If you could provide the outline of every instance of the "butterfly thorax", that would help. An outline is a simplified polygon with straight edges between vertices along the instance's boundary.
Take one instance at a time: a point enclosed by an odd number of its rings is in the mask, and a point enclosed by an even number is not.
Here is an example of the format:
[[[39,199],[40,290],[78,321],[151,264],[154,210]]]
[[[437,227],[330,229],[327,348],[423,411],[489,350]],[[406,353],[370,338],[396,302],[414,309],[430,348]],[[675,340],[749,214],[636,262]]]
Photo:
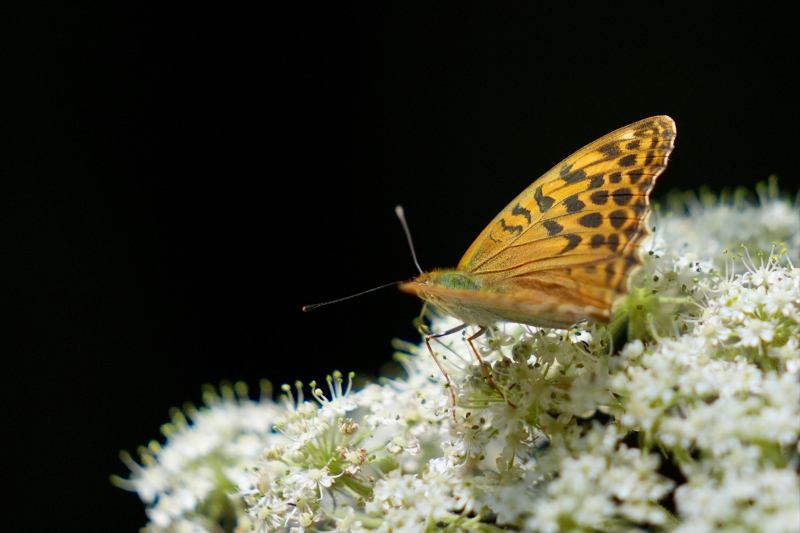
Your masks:
[[[422,274],[414,280],[425,285],[450,289],[481,290],[484,288],[482,282],[475,276],[458,270],[446,269],[441,270],[436,270]]]

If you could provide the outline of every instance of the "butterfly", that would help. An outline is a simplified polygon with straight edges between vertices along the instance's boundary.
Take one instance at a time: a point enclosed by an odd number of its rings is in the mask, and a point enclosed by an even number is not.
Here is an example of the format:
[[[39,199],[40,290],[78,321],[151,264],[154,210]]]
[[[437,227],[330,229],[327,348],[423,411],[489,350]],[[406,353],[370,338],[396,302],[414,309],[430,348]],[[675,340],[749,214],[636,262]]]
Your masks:
[[[467,339],[492,385],[502,394],[472,342],[496,322],[505,321],[550,328],[566,328],[585,320],[607,323],[611,320],[615,305],[631,291],[632,278],[643,262],[640,256],[641,241],[650,233],[645,223],[649,213],[649,196],[658,177],[665,169],[674,146],[676,127],[671,117],[662,115],[644,119],[614,131],[584,147],[562,161],[531,184],[492,220],[468,249],[455,269],[424,272],[412,280],[398,285],[401,290],[416,295],[463,322],[460,326],[447,331],[425,336],[429,351],[450,384],[449,377],[431,347],[430,340],[451,334],[470,326],[478,326],[478,331]]]

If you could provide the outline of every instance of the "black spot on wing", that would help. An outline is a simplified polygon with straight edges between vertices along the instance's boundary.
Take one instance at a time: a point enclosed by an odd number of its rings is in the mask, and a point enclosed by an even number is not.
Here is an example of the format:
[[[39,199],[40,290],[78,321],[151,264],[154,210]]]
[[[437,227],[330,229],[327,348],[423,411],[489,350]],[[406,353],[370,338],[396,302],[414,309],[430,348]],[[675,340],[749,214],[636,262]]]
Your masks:
[[[523,232],[523,227],[519,225],[510,226],[506,224],[505,219],[500,219],[500,223],[503,230],[510,233],[519,235]]]
[[[656,136],[651,139],[651,144],[650,148],[653,149],[657,147],[659,142],[659,137]]]
[[[559,175],[562,177],[570,173],[573,165],[569,165],[559,171]]]
[[[622,167],[628,167],[632,166],[636,164],[636,154],[630,154],[623,157],[618,160],[618,165]]]
[[[641,192],[646,194],[652,186],[653,182],[653,178],[650,176],[648,176],[641,181],[638,186],[640,192]]]
[[[585,227],[590,228],[594,228],[599,227],[602,223],[602,215],[599,213],[591,213],[586,215],[585,215],[578,220],[579,224]]]
[[[566,205],[567,212],[571,214],[579,212],[585,208],[586,204],[582,201],[578,199],[578,194],[568,197],[564,202],[565,207]]]
[[[623,230],[623,233],[630,242],[638,232],[639,234],[639,226],[638,221],[634,221],[633,223]]]
[[[528,224],[532,223],[532,219],[530,211],[518,204],[512,209],[512,215],[520,216],[524,216],[527,220]]]
[[[609,192],[606,190],[602,190],[594,192],[590,195],[589,199],[592,204],[597,205],[603,205],[607,203],[609,195]]]
[[[598,188],[604,185],[604,178],[603,174],[598,174],[589,177],[589,185],[586,190],[590,190]]]
[[[630,141],[626,146],[626,150],[638,150],[640,145],[641,140]]]
[[[616,252],[618,248],[619,244],[619,235],[615,234],[611,234],[608,238],[607,240],[607,244],[608,246],[612,252]]]
[[[642,178],[645,173],[645,169],[636,169],[638,170],[633,170],[628,173],[629,179],[631,184],[635,184]]]
[[[550,209],[555,202],[553,198],[547,196],[543,196],[542,191],[542,186],[539,186],[534,193],[534,198],[537,203],[540,213],[544,213]]]
[[[624,268],[623,272],[629,272],[631,268],[641,264],[641,260],[638,257],[636,249],[631,249],[627,255],[622,258],[624,262],[623,267]]]
[[[617,229],[621,228],[628,220],[627,214],[625,210],[616,210],[608,216],[612,226]]]
[[[615,275],[615,270],[612,262],[610,262],[606,264],[605,269],[606,279],[606,283],[610,283],[613,279]]]
[[[644,162],[644,166],[648,166],[651,165],[653,160],[655,156],[654,152],[651,150],[649,151],[648,151]]]
[[[568,243],[565,248],[560,251],[559,254],[563,254],[572,250],[576,248],[580,243],[582,239],[580,236],[573,234],[567,234],[563,236],[567,239]]]
[[[644,201],[640,198],[631,206],[635,213],[637,217],[641,217],[642,214],[647,210],[647,206],[646,206]]]
[[[609,175],[609,179],[610,183],[615,184],[620,182],[622,176],[621,172],[615,172]]]
[[[605,244],[605,239],[603,235],[598,234],[594,235],[593,235],[591,239],[590,244],[592,248],[598,248]]]
[[[587,176],[583,169],[579,169],[575,171],[568,174],[564,175],[562,179],[563,179],[565,183],[570,184],[576,183],[585,180]]]
[[[632,194],[630,189],[626,188],[622,188],[612,191],[611,195],[612,199],[617,205],[621,206],[626,205],[630,202],[632,198]]]
[[[602,146],[596,150],[609,158],[615,158],[623,154],[622,153],[619,148],[617,143],[613,142]]]
[[[548,232],[548,236],[553,236],[559,234],[564,229],[562,225],[552,220],[548,220],[544,222],[543,221],[543,225]]]

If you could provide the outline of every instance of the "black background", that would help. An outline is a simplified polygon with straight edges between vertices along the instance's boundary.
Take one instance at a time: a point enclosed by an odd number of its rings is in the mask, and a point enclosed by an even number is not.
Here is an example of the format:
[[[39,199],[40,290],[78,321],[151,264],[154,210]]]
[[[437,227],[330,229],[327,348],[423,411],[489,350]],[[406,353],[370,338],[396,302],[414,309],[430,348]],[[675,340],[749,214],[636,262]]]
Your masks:
[[[254,389],[261,377],[280,383],[317,380],[336,369],[375,377],[392,357],[391,338],[418,339],[411,322],[421,308],[418,300],[390,289],[306,315],[299,308],[416,274],[393,207],[404,204],[422,265],[426,268],[454,266],[472,241],[501,208],[543,172],[580,147],[616,128],[655,114],[669,114],[677,121],[678,137],[670,166],[653,192],[657,199],[673,188],[752,186],[775,172],[783,187],[797,191],[798,104],[796,11],[767,6],[737,11],[722,2],[696,9],[652,2],[644,4],[588,4],[543,7],[454,5],[296,5],[283,13],[259,8],[142,7],[43,5],[8,15],[3,80],[2,210],[3,341],[7,490],[26,503],[10,515],[37,529],[44,524],[130,532],[146,522],[138,497],[111,487],[107,476],[127,473],[117,454],[158,438],[169,407],[200,400],[202,384],[244,380]]]

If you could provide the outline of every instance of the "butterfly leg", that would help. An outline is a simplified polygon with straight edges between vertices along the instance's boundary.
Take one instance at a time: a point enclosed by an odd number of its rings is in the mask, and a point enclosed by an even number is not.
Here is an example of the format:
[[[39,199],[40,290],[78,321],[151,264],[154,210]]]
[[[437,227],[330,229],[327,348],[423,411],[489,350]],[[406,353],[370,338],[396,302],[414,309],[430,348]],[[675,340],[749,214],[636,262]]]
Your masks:
[[[430,353],[438,367],[446,379],[448,388],[451,394],[453,409],[453,415],[454,423],[456,420],[455,408],[456,406],[456,400],[449,376],[434,353],[430,341],[432,339],[443,337],[462,330],[467,327],[467,324],[461,324],[461,325],[441,333],[435,334],[429,334],[425,336],[425,341]]]
[[[488,367],[482,359],[473,343],[474,340],[484,334],[488,328],[482,326],[478,331],[467,339],[471,347],[483,369],[485,375],[487,379],[493,387],[507,403],[510,407],[516,408],[516,406],[508,400],[500,388],[496,384],[490,374]]]
[[[418,332],[426,336],[430,334],[429,328],[425,325],[424,321],[425,315],[427,309],[428,303],[427,301],[423,301],[422,309],[420,315],[415,319],[414,324]]]

